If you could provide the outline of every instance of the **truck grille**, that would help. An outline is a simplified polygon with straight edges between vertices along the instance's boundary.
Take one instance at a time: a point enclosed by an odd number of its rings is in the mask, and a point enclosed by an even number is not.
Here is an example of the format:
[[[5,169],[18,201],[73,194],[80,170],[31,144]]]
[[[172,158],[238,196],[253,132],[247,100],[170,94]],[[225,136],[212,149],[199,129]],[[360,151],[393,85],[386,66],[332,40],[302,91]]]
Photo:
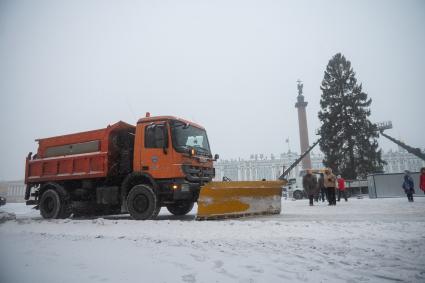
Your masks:
[[[215,168],[197,166],[189,165],[182,165],[182,169],[185,174],[186,174],[186,178],[188,181],[195,182],[208,182],[212,180],[212,179],[215,175]]]

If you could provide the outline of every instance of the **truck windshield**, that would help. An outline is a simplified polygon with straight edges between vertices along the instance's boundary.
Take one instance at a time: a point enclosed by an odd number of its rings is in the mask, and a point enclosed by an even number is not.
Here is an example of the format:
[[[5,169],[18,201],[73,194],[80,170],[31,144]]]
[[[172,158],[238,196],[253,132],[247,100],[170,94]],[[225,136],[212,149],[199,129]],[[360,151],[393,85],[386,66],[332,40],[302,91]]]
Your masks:
[[[179,152],[186,152],[194,147],[198,154],[202,155],[211,156],[211,154],[207,136],[206,131],[188,124],[185,124],[179,121],[173,121],[169,124],[171,124],[172,139],[174,148]]]

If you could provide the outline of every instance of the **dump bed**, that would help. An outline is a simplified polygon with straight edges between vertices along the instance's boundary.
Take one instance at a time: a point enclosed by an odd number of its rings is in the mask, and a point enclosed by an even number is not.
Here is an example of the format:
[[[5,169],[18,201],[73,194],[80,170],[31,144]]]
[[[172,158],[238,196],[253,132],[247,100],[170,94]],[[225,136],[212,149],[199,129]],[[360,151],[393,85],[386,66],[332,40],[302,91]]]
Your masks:
[[[108,176],[121,174],[132,170],[132,157],[134,142],[134,137],[135,127],[122,121],[116,123],[105,128],[96,130],[35,140],[39,143],[38,152],[33,157],[30,153],[26,160],[25,183],[39,183],[49,181],[79,179],[100,178]]]

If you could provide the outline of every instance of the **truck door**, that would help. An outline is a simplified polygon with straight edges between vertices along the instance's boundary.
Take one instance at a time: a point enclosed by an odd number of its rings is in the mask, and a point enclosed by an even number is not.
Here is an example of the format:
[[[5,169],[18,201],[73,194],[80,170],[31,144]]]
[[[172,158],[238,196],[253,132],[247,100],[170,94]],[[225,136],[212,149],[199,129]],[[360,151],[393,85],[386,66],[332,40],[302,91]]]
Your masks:
[[[170,178],[169,173],[171,172],[172,152],[170,149],[170,137],[167,123],[161,122],[147,124],[144,129],[143,138],[141,157],[141,168],[143,172],[147,172],[155,178]]]

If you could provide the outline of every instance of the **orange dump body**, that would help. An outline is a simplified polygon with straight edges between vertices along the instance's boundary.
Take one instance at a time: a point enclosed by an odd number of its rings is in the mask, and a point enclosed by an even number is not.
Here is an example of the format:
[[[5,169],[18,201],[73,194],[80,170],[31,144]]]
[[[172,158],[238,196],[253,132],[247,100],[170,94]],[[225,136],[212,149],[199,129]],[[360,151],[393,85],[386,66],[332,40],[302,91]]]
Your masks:
[[[37,154],[33,156],[29,155],[26,160],[25,181],[26,184],[50,181],[99,178],[115,174],[113,165],[116,163],[114,151],[114,143],[118,134],[130,134],[135,132],[135,127],[121,121],[102,129],[59,136],[35,140],[39,143]]]

